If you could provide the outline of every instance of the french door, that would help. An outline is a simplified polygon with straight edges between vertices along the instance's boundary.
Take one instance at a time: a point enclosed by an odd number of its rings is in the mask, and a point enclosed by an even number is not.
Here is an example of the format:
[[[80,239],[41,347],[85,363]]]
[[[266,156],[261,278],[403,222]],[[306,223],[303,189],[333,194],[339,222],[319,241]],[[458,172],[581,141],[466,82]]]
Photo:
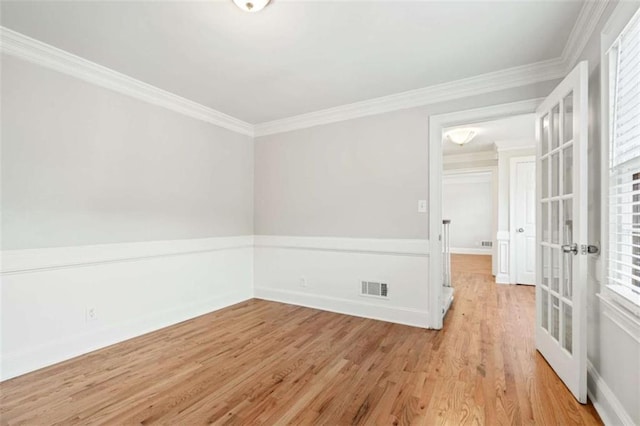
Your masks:
[[[580,63],[555,89],[539,107],[536,114],[537,150],[537,244],[538,254],[536,265],[536,347],[578,400],[585,404],[587,400],[587,337],[586,332],[587,268],[586,246],[587,242],[587,210],[588,74],[587,61]]]

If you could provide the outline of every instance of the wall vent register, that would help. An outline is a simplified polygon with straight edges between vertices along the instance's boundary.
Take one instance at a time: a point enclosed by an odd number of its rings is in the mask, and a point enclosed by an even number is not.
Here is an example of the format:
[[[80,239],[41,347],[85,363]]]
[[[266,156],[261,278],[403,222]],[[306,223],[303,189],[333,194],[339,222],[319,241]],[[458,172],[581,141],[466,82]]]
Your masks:
[[[388,285],[389,284],[385,283],[366,281],[361,281],[361,295],[364,296],[383,298],[388,298]]]

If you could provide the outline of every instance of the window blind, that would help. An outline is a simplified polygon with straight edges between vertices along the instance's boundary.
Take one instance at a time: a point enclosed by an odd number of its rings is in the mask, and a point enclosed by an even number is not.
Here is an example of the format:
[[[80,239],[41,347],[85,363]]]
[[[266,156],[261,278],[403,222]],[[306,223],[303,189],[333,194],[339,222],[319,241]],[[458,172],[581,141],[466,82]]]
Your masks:
[[[640,15],[637,13],[613,45],[609,54],[610,62],[610,117],[609,178],[609,249],[608,272],[609,285],[636,303],[640,305]]]
[[[609,257],[608,266],[609,286],[636,304],[640,305],[640,14],[636,14],[613,45],[609,54],[610,60],[610,125],[609,168]]]

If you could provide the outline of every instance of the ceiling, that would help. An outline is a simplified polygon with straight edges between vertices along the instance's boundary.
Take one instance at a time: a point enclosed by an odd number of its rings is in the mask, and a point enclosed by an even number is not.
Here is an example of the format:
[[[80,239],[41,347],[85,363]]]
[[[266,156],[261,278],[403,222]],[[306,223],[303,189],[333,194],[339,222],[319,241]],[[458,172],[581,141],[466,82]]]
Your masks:
[[[3,26],[250,123],[256,124],[504,69],[559,57],[581,9],[581,1],[296,1],[276,0],[260,13],[243,13],[229,0],[217,1],[1,1],[0,17]]]
[[[461,146],[452,143],[446,138],[443,139],[443,155],[468,154],[495,150],[496,141],[503,148],[532,147],[535,143],[535,114],[523,114],[509,117],[502,119],[453,127],[443,129],[443,134],[450,130],[467,128],[472,129],[476,132],[476,136],[468,144]]]

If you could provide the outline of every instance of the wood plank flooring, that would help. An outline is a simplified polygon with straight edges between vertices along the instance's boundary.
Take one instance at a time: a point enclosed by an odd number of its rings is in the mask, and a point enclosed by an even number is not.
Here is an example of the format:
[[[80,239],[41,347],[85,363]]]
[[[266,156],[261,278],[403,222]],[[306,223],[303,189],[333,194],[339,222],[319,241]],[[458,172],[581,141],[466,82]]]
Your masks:
[[[489,257],[455,255],[452,264],[456,297],[442,331],[438,332],[259,300],[248,301],[0,384],[0,424],[44,425],[49,424],[168,424],[183,425],[212,424],[321,425],[376,424],[459,425],[535,424],[558,425],[601,423],[592,405],[579,405],[535,349],[533,334],[534,310],[534,287],[494,285],[491,278]]]

